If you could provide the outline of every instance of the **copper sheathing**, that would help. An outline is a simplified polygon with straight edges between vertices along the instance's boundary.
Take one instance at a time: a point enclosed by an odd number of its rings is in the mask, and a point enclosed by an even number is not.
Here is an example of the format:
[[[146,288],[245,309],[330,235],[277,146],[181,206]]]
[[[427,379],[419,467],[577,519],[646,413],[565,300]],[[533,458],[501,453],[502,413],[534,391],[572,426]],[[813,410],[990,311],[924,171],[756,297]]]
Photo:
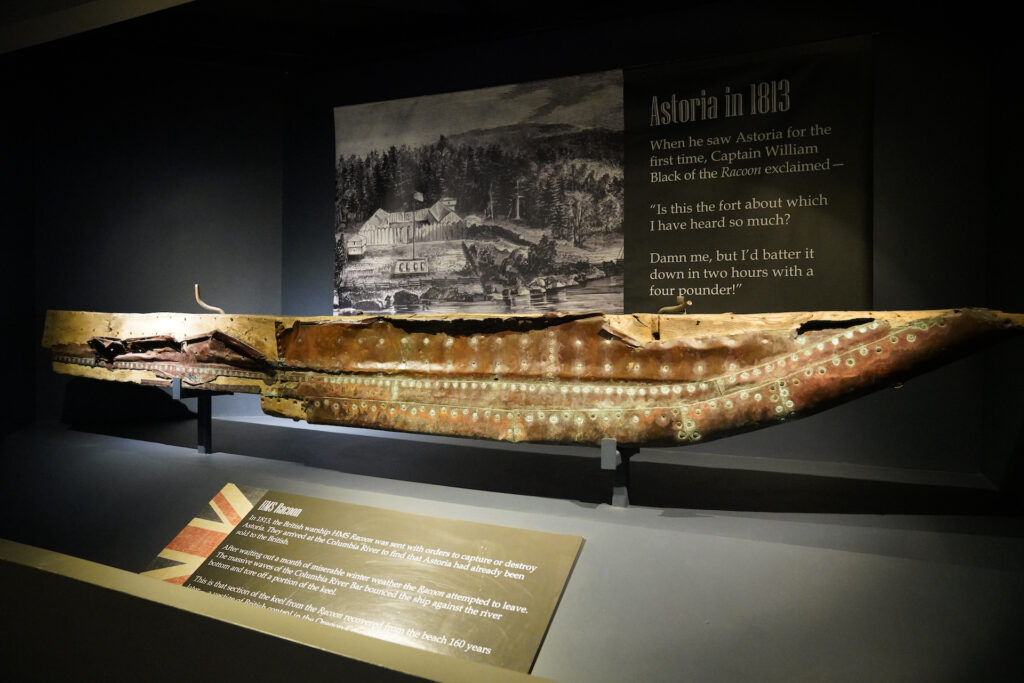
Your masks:
[[[156,329],[161,321],[119,316],[117,326],[92,317],[114,314],[50,312],[45,343],[53,350],[55,369],[69,374],[152,383],[179,377],[191,387],[261,393],[265,412],[319,423],[513,441],[596,444],[604,437],[635,445],[693,443],[774,424],[829,407],[864,392],[891,384],[967,352],[978,343],[1024,328],[1023,316],[978,309],[944,311],[800,313],[743,316],[556,314],[515,318],[434,316],[321,318],[275,318],[260,316],[191,316],[163,327],[188,332],[207,322],[227,323],[202,333],[140,337],[82,336],[95,329]]]

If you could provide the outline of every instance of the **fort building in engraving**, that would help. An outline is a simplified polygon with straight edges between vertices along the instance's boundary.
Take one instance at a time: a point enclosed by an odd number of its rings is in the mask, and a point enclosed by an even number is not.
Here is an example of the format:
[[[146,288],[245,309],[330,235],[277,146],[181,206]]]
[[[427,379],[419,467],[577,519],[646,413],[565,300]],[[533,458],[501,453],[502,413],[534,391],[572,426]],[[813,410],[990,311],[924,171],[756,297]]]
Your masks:
[[[445,196],[429,207],[411,211],[388,212],[381,208],[374,212],[359,229],[358,234],[368,246],[407,244],[415,242],[440,241],[466,238],[467,222],[455,211],[456,199]]]

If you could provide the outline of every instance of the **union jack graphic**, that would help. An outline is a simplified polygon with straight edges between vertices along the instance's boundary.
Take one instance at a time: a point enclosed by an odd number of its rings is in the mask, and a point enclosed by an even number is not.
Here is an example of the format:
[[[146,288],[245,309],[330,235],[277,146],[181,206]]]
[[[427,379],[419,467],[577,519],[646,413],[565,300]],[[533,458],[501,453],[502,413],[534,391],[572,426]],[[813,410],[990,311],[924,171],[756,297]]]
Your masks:
[[[209,508],[202,511],[159,553],[148,569],[140,574],[164,581],[180,585],[184,584],[208,557],[212,554],[268,490],[236,485],[228,482],[209,503]]]

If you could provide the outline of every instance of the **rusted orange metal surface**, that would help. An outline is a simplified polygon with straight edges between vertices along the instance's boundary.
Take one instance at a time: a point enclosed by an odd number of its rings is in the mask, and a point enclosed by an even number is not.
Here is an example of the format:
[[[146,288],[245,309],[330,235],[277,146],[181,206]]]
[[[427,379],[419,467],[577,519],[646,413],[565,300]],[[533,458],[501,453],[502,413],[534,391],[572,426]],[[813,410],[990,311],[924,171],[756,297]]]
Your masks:
[[[802,313],[741,316],[555,314],[528,317],[370,316],[331,318],[163,314],[143,316],[57,311],[49,313],[44,343],[53,351],[54,369],[65,374],[156,384],[178,377],[191,388],[261,393],[265,412],[319,423],[514,441],[591,444],[610,437],[623,444],[687,444],[771,425],[815,412],[870,390],[887,386],[968,352],[979,344],[1024,329],[1024,316],[977,309],[939,311]]]

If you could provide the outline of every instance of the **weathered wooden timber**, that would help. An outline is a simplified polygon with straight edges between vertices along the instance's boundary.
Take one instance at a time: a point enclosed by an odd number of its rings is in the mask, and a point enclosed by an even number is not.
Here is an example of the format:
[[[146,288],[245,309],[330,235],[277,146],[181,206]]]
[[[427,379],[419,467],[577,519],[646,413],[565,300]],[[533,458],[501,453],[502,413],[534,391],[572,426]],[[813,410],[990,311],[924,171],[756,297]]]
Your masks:
[[[1024,315],[977,309],[928,311],[786,313],[757,315],[553,314],[534,316],[361,316],[308,318],[243,315],[131,314],[49,311],[42,343],[52,351],[54,369],[62,374],[166,386],[176,377],[192,389],[259,393],[265,413],[317,423],[516,441],[593,444],[610,437],[623,444],[689,444],[770,425],[819,411],[868,391],[888,386],[972,351],[978,345],[1024,329]]]

